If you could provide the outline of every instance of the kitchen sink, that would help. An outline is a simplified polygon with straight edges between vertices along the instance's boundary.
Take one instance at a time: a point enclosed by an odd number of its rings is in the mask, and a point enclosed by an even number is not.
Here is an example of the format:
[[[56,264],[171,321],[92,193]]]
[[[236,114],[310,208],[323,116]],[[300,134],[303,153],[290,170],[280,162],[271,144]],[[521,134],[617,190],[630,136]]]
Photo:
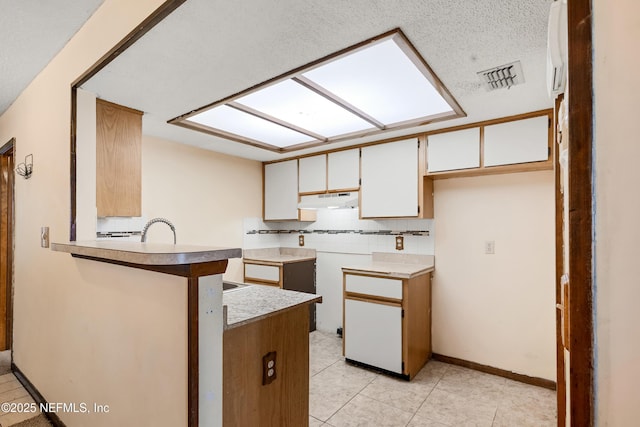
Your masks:
[[[242,288],[247,286],[249,285],[237,283],[235,282],[223,281],[223,292]]]

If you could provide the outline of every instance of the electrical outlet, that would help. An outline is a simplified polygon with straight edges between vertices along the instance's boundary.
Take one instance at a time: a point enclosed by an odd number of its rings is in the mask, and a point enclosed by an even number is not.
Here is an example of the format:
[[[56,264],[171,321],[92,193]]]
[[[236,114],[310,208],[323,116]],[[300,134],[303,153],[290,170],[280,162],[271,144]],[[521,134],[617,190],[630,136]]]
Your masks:
[[[299,243],[298,241],[299,246],[303,247],[305,243],[304,242],[304,235],[300,234],[299,237]]]
[[[276,351],[267,353],[262,359],[263,365],[263,375],[262,384],[267,385],[274,381],[277,377],[276,366]]]
[[[397,235],[395,239],[396,244],[395,245],[395,249],[400,251],[404,249],[404,237],[400,235]]]
[[[495,254],[495,241],[485,241],[484,248],[485,255],[486,254]]]

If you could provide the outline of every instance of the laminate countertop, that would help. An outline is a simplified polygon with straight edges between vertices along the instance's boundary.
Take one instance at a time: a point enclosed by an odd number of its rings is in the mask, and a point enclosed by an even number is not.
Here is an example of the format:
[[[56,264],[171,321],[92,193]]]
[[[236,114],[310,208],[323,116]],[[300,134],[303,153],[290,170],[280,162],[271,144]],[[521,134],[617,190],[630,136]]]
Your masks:
[[[243,257],[245,261],[281,265],[287,263],[298,262],[316,259],[316,253],[315,249],[278,247],[279,248],[251,249],[245,249],[243,252]]]
[[[240,287],[223,292],[223,305],[224,329],[229,329],[260,320],[273,315],[305,305],[318,302],[322,302],[322,297],[318,295],[300,292],[285,290],[275,287],[263,285],[241,285]]]
[[[342,267],[343,272],[347,273],[364,274],[374,274],[378,276],[383,276],[391,278],[407,279],[434,271],[434,256],[430,255],[397,254],[387,253],[372,253],[372,262],[364,264],[345,266]]]
[[[231,258],[240,258],[242,254],[241,248],[233,248],[176,244],[147,243],[124,241],[117,242],[101,240],[97,241],[82,241],[63,243],[51,243],[52,251],[66,252],[75,256],[92,258],[104,260],[143,265],[186,265],[225,260]]]

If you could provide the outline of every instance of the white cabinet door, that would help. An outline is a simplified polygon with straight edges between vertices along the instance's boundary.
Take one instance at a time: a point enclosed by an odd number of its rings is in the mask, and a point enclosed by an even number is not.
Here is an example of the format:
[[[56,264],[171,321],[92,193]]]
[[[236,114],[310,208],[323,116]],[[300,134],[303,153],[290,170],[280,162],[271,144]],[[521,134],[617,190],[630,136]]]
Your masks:
[[[328,153],[328,191],[352,189],[359,188],[360,170],[360,149],[350,149],[350,150]]]
[[[427,157],[428,172],[434,172],[473,168],[480,167],[480,128],[472,128],[458,131],[437,134],[428,136]]]
[[[345,350],[345,357],[351,360],[363,363],[397,373],[402,373],[402,310],[400,306],[393,306],[349,299],[345,299],[345,323],[344,328]]]
[[[267,164],[264,167],[264,220],[298,220],[298,160],[289,160],[289,161]]]
[[[362,148],[361,167],[361,217],[366,218],[397,217],[416,217],[418,213],[418,144],[417,139],[412,139],[364,147]]]
[[[513,164],[548,160],[549,154],[548,146],[549,136],[549,120],[548,115],[536,117],[488,126],[484,127],[484,166],[492,166]]]
[[[323,154],[323,155],[301,158],[299,161],[299,193],[314,192],[322,192],[327,190],[327,156]]]

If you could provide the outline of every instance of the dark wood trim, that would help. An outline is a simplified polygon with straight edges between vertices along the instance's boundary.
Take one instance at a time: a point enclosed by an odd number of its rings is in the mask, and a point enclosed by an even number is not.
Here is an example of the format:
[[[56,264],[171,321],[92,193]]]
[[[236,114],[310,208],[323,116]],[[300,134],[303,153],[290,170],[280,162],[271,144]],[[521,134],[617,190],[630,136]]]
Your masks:
[[[77,161],[76,157],[77,139],[77,88],[86,82],[115,59],[128,48],[182,4],[187,0],[167,0],[160,6],[133,30],[75,80],[71,84],[70,157],[70,220],[69,241],[76,241],[77,232],[76,228],[77,214]]]
[[[85,83],[115,59],[138,40],[187,0],[167,0],[154,11],[105,54],[93,65],[78,77],[71,85],[73,87],[78,87]]]
[[[432,359],[438,361],[471,369],[517,381],[527,384],[546,388],[552,390],[556,390],[556,383],[553,381],[537,377],[533,377],[516,373],[498,368],[485,365],[474,362],[435,353],[432,353]]]
[[[2,179],[3,192],[2,211],[2,217],[0,220],[0,238],[3,240],[0,242],[2,257],[0,263],[3,271],[2,275],[4,292],[4,307],[5,315],[3,320],[5,333],[3,339],[4,345],[4,349],[12,349],[13,327],[13,278],[14,256],[15,212],[14,208],[15,200],[15,138],[11,138],[7,143],[0,148],[0,154],[3,158],[3,175],[7,177]]]
[[[188,427],[197,427],[199,424],[199,306],[198,301],[199,279],[196,277],[189,277],[187,287],[187,299],[188,305],[187,310],[188,332],[187,343],[188,351]]]
[[[71,86],[71,109],[70,114],[71,118],[70,125],[70,219],[69,240],[73,242],[77,240],[77,86]]]
[[[16,139],[15,138],[11,138],[10,140],[1,147],[0,148],[0,155],[2,155],[13,149],[14,149]]]
[[[191,264],[169,265],[156,265],[138,264],[83,255],[76,254],[72,254],[72,257],[106,263],[161,273],[189,278],[220,274],[224,273],[228,264],[228,260],[213,261],[209,262]]]
[[[569,388],[570,401],[569,408],[572,425],[588,427],[594,425],[594,349],[593,300],[593,255],[592,251],[593,237],[592,199],[593,123],[592,9],[590,0],[576,0],[567,2],[569,60],[568,78],[569,148],[569,274],[570,366],[571,372]]]
[[[556,306],[559,307],[562,302],[562,290],[561,279],[564,269],[563,250],[564,246],[563,235],[564,196],[561,190],[561,183],[562,177],[560,165],[560,155],[559,150],[554,150],[555,186],[555,252]],[[556,363],[557,403],[557,417],[558,427],[564,427],[566,423],[566,387],[565,378],[564,347],[562,337],[562,311],[558,307],[555,312],[556,314]],[[555,101],[554,116],[554,135],[557,135],[558,123],[558,112],[564,96],[560,95]],[[558,140],[554,137],[555,146],[557,147]]]
[[[25,389],[31,396],[39,407],[41,405],[46,405],[49,403],[44,397],[19,368],[12,362],[11,365],[11,369],[16,378],[22,385]],[[47,419],[56,427],[66,427],[65,425],[55,412],[43,412]]]

